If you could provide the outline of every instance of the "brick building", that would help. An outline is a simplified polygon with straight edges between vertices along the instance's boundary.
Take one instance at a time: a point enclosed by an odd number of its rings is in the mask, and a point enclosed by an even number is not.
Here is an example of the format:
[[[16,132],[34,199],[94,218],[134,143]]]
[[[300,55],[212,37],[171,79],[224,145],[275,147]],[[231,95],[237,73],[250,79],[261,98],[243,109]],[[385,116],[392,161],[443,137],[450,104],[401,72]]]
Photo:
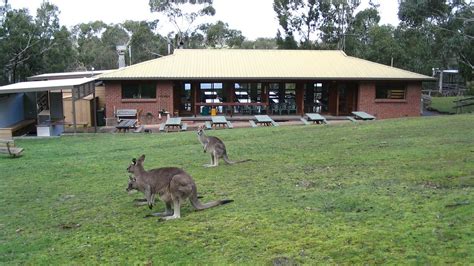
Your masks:
[[[162,111],[179,114],[180,116],[207,115],[212,107],[219,113],[242,115],[264,113],[274,115],[301,115],[308,112],[315,112],[337,116],[348,115],[353,111],[364,111],[373,115],[379,119],[401,117],[420,116],[421,86],[423,81],[432,80],[431,77],[349,56],[340,51],[296,50],[251,50],[217,49],[193,50],[179,49],[174,54],[127,67],[98,76],[105,83],[106,117],[114,117],[115,110],[132,108],[155,117]]]

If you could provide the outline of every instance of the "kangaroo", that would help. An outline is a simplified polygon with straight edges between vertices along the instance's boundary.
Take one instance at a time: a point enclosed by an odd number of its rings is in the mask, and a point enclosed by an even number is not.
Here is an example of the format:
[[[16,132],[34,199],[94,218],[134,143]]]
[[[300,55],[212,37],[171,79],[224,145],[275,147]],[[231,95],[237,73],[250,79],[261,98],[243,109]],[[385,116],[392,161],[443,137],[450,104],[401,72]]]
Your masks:
[[[126,193],[127,191],[129,195],[133,193],[132,191],[139,191],[137,182],[136,178],[131,175],[129,177],[129,181],[128,186],[126,189]],[[135,202],[136,206],[143,206],[148,204],[146,198],[143,198],[139,199],[134,199],[133,201]]]
[[[225,145],[222,140],[216,137],[212,136],[207,136],[204,132],[204,126],[199,126],[197,131],[198,139],[203,146],[203,153],[209,152],[211,156],[211,164],[205,164],[204,167],[214,167],[218,166],[218,162],[221,157],[227,164],[233,164],[245,162],[250,161],[250,159],[247,159],[239,161],[232,161],[228,158],[226,149]]]
[[[129,180],[127,191],[136,189],[145,193],[145,197],[149,208],[152,209],[157,193],[161,200],[165,203],[165,212],[161,213],[154,213],[150,216],[158,216],[165,220],[181,218],[180,211],[181,204],[188,198],[193,206],[196,210],[201,210],[229,203],[234,201],[228,199],[215,201],[203,204],[199,200],[197,194],[197,187],[192,177],[182,169],[174,167],[157,168],[146,171],[143,166],[145,155],[141,155],[138,160],[132,158],[132,163],[126,170],[134,175]]]

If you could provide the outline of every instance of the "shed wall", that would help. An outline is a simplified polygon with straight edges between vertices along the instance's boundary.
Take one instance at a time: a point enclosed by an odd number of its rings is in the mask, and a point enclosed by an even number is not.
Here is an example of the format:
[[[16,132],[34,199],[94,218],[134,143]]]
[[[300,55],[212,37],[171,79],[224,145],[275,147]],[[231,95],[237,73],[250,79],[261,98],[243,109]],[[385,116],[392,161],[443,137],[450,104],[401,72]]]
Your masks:
[[[2,95],[0,98],[0,127],[6,127],[24,120],[24,110],[23,99],[24,93],[16,93],[14,94]]]

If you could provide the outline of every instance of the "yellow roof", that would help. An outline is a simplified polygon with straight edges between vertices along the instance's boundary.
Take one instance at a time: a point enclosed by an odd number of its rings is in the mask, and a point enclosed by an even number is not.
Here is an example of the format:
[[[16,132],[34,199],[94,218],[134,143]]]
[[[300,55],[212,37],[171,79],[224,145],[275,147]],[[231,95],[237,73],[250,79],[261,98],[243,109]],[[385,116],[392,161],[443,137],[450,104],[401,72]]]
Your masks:
[[[219,79],[246,80],[305,80],[326,79],[375,80],[431,80],[431,77],[380,64],[349,56],[342,51],[326,50],[249,50],[227,49],[176,49],[174,54],[151,60],[100,75],[99,80],[135,80],[139,79],[156,80],[214,80]]]

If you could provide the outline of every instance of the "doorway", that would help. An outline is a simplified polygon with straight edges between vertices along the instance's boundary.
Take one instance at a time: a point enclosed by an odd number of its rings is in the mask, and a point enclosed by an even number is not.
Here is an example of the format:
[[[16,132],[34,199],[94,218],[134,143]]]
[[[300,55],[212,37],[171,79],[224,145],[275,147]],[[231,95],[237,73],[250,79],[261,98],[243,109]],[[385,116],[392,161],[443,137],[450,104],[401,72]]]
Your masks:
[[[350,115],[353,111],[357,110],[357,96],[358,88],[357,83],[348,82],[346,83],[333,83],[329,91],[329,97],[328,110],[331,115],[340,116]]]

